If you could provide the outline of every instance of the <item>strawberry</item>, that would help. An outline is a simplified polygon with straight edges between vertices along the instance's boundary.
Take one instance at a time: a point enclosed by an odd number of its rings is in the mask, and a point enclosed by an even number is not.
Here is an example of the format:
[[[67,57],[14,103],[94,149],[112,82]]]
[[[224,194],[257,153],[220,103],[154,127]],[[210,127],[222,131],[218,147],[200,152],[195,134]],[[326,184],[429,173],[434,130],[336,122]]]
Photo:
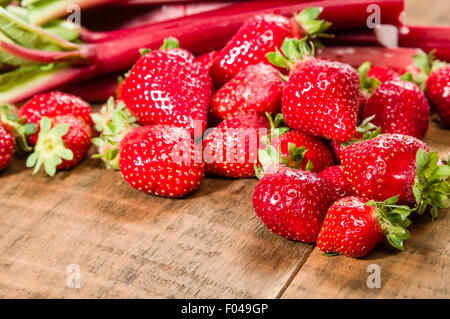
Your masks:
[[[359,124],[363,119],[364,108],[367,101],[367,99],[365,95],[361,93],[360,92],[359,99],[359,100],[357,108],[357,123]]]
[[[393,70],[387,67],[383,66],[375,66],[371,67],[371,62],[364,62],[357,70],[360,77],[361,92],[360,97],[360,102],[358,108],[358,120],[361,121],[364,119],[364,109],[368,98],[380,84],[388,81],[395,80],[399,81],[401,78],[400,74]]]
[[[253,205],[256,213],[269,230],[287,239],[295,240],[307,243],[311,243],[315,242],[319,233],[329,205],[329,190],[325,181],[312,172],[299,170],[281,165],[273,165],[265,170],[265,174],[258,183],[253,194]],[[276,151],[272,147],[272,153]]]
[[[50,176],[54,176],[57,170],[69,169],[77,165],[86,155],[91,145],[91,141],[93,134],[91,126],[82,118],[71,115],[60,115],[52,118],[43,116],[39,124],[40,130],[34,151],[27,159],[26,164],[27,167],[34,167],[33,175],[37,173],[43,164],[46,173]]]
[[[270,144],[275,150],[281,150],[281,154],[282,158],[286,158],[285,165],[295,168],[312,171],[318,173],[330,166],[334,164],[334,160],[333,155],[329,148],[320,140],[314,137],[298,131],[292,131],[285,127],[279,127],[283,125],[283,118],[281,114],[277,114],[274,121],[270,115],[267,115],[272,128]],[[274,130],[275,127],[277,131]]]
[[[11,128],[7,125],[0,122],[0,172],[8,165],[12,158],[15,150],[16,144],[14,134]]]
[[[280,15],[270,14],[264,14],[258,15],[247,21],[230,40],[224,48],[218,52],[211,68],[211,74],[214,81],[219,84],[224,84],[239,72],[248,66],[268,61],[266,54],[275,50],[280,47],[286,37],[299,36],[304,36],[312,41],[319,36],[324,36],[324,32],[332,25],[326,21],[317,19],[323,9],[322,8],[310,7],[295,15],[292,20]]]
[[[156,124],[170,125],[185,128],[194,135],[194,128],[198,128],[202,133],[206,127],[207,113],[212,93],[212,82],[206,71],[190,52],[183,49],[177,48],[178,43],[175,39],[169,38],[165,42],[160,50],[152,51],[142,56],[132,68],[123,86],[122,93],[123,100],[130,111],[137,119],[139,124],[143,125]]]
[[[135,128],[129,132],[121,142],[120,149],[120,168],[123,178],[134,188],[147,193],[167,197],[182,197],[192,192],[198,188],[204,176],[204,165],[198,157],[199,152],[190,134],[186,129],[164,125],[151,125]]]
[[[108,169],[112,169],[119,170],[119,149],[120,143],[127,133],[137,126],[135,118],[131,114],[122,101],[116,101],[111,97],[106,104],[102,106],[98,113],[93,113],[92,118],[95,124],[95,129],[98,133],[100,135],[92,140],[93,144],[97,146],[98,154],[93,155],[93,158],[99,158],[104,161]]]
[[[399,73],[387,67],[379,65],[380,66],[374,66],[369,69],[367,76],[370,77],[368,78],[373,77],[380,81],[380,83],[383,83],[387,81],[398,80],[400,80],[400,76],[401,77]]]
[[[71,115],[82,118],[87,124],[92,125],[92,120],[91,118],[92,110],[90,106],[87,102],[76,96],[58,91],[49,92],[35,95],[20,109],[19,116],[26,119],[28,123],[33,123],[37,126],[37,130],[35,134],[29,136],[28,140],[31,145],[35,145],[38,137],[39,128],[39,124],[43,116],[50,117],[54,117],[60,115]]]
[[[246,22],[231,39],[228,43],[216,56],[211,68],[211,75],[214,81],[219,84],[224,84],[240,71],[251,65],[257,64],[261,62],[267,62],[266,58],[266,54],[281,46],[284,39],[292,34],[291,21],[287,18],[279,15],[267,14],[262,15],[258,15]]]
[[[408,81],[388,81],[381,84],[373,93],[369,98],[364,109],[364,117],[376,115],[372,121],[375,125],[380,127],[382,133],[395,133],[404,134],[423,139],[428,129],[429,121],[429,106],[424,94],[416,84]]]
[[[346,197],[338,201],[331,206],[328,211],[321,230],[317,240],[317,245],[319,249],[327,254],[340,254],[356,258],[364,257],[386,236],[390,244],[399,250],[404,250],[403,241],[409,238],[410,234],[406,228],[410,223],[408,216],[411,210],[406,206],[400,206],[396,205],[396,197],[389,199],[385,202],[367,202],[361,198],[357,197]]]
[[[441,118],[443,124],[450,127],[450,65],[439,68],[431,73],[426,81],[426,94],[431,105]]]
[[[19,143],[20,150],[25,151],[30,151],[31,149],[27,143],[27,137],[36,132],[36,125],[31,123],[26,123],[26,119],[18,117],[17,112],[14,106],[9,104],[0,105],[0,171],[4,169],[10,162],[14,154],[16,147],[16,137]]]
[[[371,95],[376,88],[382,83],[393,80],[397,81],[401,80],[400,74],[393,70],[387,67],[379,65],[380,66],[371,66],[371,62],[363,62],[357,70],[360,77],[361,90],[363,95],[367,97]]]
[[[340,199],[345,197],[354,195],[354,192],[350,184],[347,180],[341,165],[335,165],[327,168],[321,172],[317,175],[327,181],[329,187],[331,192],[330,193],[331,202],[333,203]]]
[[[123,89],[125,82],[126,78],[121,78],[120,76],[119,80],[116,93],[116,96],[118,100],[122,100],[123,98]]]
[[[218,52],[219,51],[213,50],[199,55],[196,57],[198,62],[202,65],[202,67],[208,71],[208,73],[210,69]]]
[[[374,117],[374,115],[363,120],[357,128],[355,133],[353,137],[347,142],[343,143],[339,143],[335,141],[330,142],[331,149],[332,149],[336,159],[340,162],[341,160],[341,154],[344,149],[348,146],[366,140],[372,139],[380,134],[380,128],[374,125],[371,121]]]
[[[323,137],[340,142],[346,142],[351,139],[355,132],[357,121],[357,112],[360,96],[360,87],[358,74],[352,67],[346,64],[316,59],[310,56],[311,49],[305,40],[286,39],[282,48],[283,55],[279,52],[273,52],[268,55],[269,59],[274,65],[290,68],[289,78],[285,84],[282,97],[282,112],[288,126],[295,130],[302,131],[311,135]]]
[[[279,111],[281,107],[281,97],[283,82],[278,71],[271,66],[263,63],[249,66],[238,73],[228,82],[222,88],[217,91],[213,97],[211,107],[211,111],[216,118],[224,119],[237,112],[242,111],[253,110],[262,113],[266,112],[273,114]]]
[[[18,142],[19,150],[27,152],[32,149],[27,142],[28,137],[36,132],[37,128],[35,124],[31,123],[27,123],[27,119],[19,116],[17,109],[13,105],[9,104],[0,105],[0,124],[4,126],[6,130],[10,131],[17,140]]]
[[[417,210],[420,214],[428,210],[435,219],[439,208],[444,208],[449,206],[450,185],[448,179],[450,175],[450,165],[439,163],[437,151],[428,153],[428,146],[420,140],[410,136],[398,134],[383,134],[372,139],[351,145],[345,148],[340,156],[345,176],[358,196],[370,200],[382,201],[395,196],[399,196],[399,204],[415,205]]]
[[[269,122],[263,115],[255,112],[243,112],[235,114],[224,120],[215,128],[209,133],[203,141],[203,151],[205,163],[206,173],[211,175],[215,175],[232,178],[244,178],[256,176],[254,166],[257,161],[259,144],[260,138],[267,135],[267,131],[270,127]]]

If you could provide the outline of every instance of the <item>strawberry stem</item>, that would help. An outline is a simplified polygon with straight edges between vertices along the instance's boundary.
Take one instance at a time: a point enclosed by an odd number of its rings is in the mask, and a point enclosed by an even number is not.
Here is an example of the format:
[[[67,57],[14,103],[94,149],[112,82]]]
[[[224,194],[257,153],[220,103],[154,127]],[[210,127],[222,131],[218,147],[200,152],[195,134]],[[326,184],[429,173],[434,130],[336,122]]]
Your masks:
[[[26,123],[26,120],[18,117],[13,106],[9,104],[0,105],[0,122],[4,123],[13,129],[15,134],[18,141],[19,150],[27,152],[33,149],[28,145],[27,140],[28,136],[35,133],[37,129],[36,125],[32,123]]]
[[[52,129],[50,119],[47,117],[43,117],[40,122],[40,130],[38,139],[33,153],[28,156],[26,163],[26,167],[34,167],[33,174],[36,174],[40,169],[43,164],[45,172],[50,176],[54,176],[58,167],[62,162],[62,160],[73,160],[73,153],[70,149],[66,148],[62,138],[68,133],[69,128],[68,124],[58,123]]]
[[[119,170],[120,143],[127,133],[137,126],[136,120],[128,110],[122,101],[116,101],[111,97],[107,102],[107,103],[99,112],[92,115],[96,131],[100,133],[100,136],[92,140],[93,144],[98,148],[98,153],[92,156],[94,158],[98,158],[105,162],[107,168],[110,169]]]
[[[323,11],[323,7],[310,7],[303,10],[299,13],[294,15],[293,19],[295,22],[299,32],[299,37],[303,38],[307,38],[308,41],[312,41],[317,48],[323,47],[322,43],[317,39],[321,37],[323,38],[325,37],[327,38],[334,37],[334,35],[325,33],[331,26],[331,22],[324,20],[317,19]]]
[[[398,196],[390,198],[383,202],[370,201],[365,204],[368,206],[375,206],[375,217],[386,238],[391,245],[396,248],[403,251],[404,249],[404,240],[410,239],[410,233],[406,228],[410,225],[410,221],[408,218],[412,210],[407,206],[394,205],[398,202]]]
[[[419,149],[416,155],[416,176],[414,184],[412,187],[413,193],[416,200],[416,206],[414,209],[418,214],[422,214],[425,212],[429,212],[433,220],[438,217],[438,210],[441,208],[446,208],[450,207],[450,202],[449,198],[450,194],[450,164],[447,162],[440,162],[438,156],[438,152],[427,152],[423,149]]]
[[[369,72],[371,68],[371,64],[369,61],[365,61],[367,62],[362,63],[357,70],[358,74],[359,74],[360,78],[361,91],[367,96],[369,96],[381,83],[378,79],[372,76],[373,77],[368,78],[368,72]]]

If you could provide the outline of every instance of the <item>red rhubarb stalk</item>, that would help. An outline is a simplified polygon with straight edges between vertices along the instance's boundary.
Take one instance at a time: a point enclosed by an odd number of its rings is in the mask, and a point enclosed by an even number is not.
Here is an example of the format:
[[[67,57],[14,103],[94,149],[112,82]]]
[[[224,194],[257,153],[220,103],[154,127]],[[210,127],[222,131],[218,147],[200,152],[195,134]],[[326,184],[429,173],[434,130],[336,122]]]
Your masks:
[[[394,48],[354,46],[344,46],[340,47],[327,47],[318,50],[316,55],[325,59],[337,61],[349,64],[355,67],[359,67],[364,62],[368,61],[373,65],[380,65],[388,67],[397,71],[403,73],[407,67],[413,65],[413,56],[418,53],[418,49],[408,48]]]
[[[85,34],[84,42],[109,41],[119,37],[129,36],[142,33],[150,34],[156,30],[161,29],[182,27],[187,26],[191,29],[197,26],[205,28],[207,24],[214,24],[220,35],[225,34],[227,38],[234,34],[244,21],[258,13],[273,13],[288,16],[305,8],[310,6],[323,7],[324,11],[320,14],[322,19],[332,22],[331,31],[352,29],[361,30],[367,29],[367,19],[369,15],[366,8],[370,4],[376,4],[380,6],[382,14],[381,19],[382,24],[400,25],[400,20],[404,10],[404,5],[403,0],[379,0],[375,1],[365,0],[343,0],[342,2],[334,0],[301,0],[297,1],[287,0],[273,0],[269,1],[249,1],[237,3],[223,8],[194,15],[154,24],[147,24],[133,28],[122,29],[114,31]],[[215,15],[215,19],[210,18]]]
[[[8,83],[1,87],[2,78],[5,74],[0,75],[0,101],[16,102],[26,98],[38,91],[47,90],[62,85],[84,80],[95,76],[129,68],[140,56],[139,49],[144,48],[154,49],[159,47],[165,38],[170,36],[178,38],[182,47],[195,53],[203,52],[223,46],[244,22],[258,13],[273,13],[285,15],[290,15],[311,6],[323,7],[322,18],[331,22],[335,30],[349,28],[366,29],[367,7],[369,3],[379,4],[383,13],[383,23],[397,24],[400,16],[403,11],[403,0],[346,0],[340,1],[330,0],[298,3],[291,0],[280,0],[278,1],[265,1],[243,2],[216,10],[156,24],[152,26],[146,26],[127,31],[121,30],[110,33],[114,36],[107,41],[96,43],[78,45],[74,51],[80,51],[91,65],[83,67],[75,67],[71,65],[62,79],[56,75],[50,78],[50,72],[61,73],[59,61],[57,66],[50,65],[45,82],[37,81],[38,75],[34,72],[29,80],[27,72],[21,72],[20,76],[21,82]],[[31,80],[33,87],[27,85]],[[23,86],[27,89],[18,89]]]
[[[435,54],[436,58],[447,61],[450,61],[450,26],[403,26],[399,28],[398,39],[398,46],[406,48],[419,48],[428,53],[432,50],[436,50]],[[344,46],[342,45],[375,46],[382,45],[375,33],[371,30],[367,30],[362,32],[348,32],[336,33],[334,38],[322,40],[326,44]]]

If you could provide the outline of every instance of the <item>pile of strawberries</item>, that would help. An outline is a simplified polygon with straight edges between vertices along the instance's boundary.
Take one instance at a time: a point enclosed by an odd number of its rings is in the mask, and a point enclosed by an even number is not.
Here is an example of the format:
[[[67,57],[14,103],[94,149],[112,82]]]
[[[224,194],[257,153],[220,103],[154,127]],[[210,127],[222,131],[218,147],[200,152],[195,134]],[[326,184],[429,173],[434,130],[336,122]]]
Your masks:
[[[24,151],[32,151],[25,164],[36,172],[42,167],[50,177],[58,170],[72,168],[85,157],[93,142],[99,151],[94,157],[103,160],[108,168],[120,170],[123,177],[132,187],[149,194],[175,198],[187,195],[199,187],[205,174],[233,178],[247,178],[256,176],[260,179],[253,193],[254,210],[269,230],[288,239],[317,244],[324,253],[364,257],[385,237],[395,248],[404,249],[403,241],[409,237],[409,214],[429,212],[436,219],[439,208],[450,207],[450,166],[421,141],[427,132],[430,116],[430,103],[445,125],[450,126],[450,66],[425,54],[418,56],[416,65],[412,65],[402,74],[381,65],[364,64],[357,70],[346,64],[314,57],[314,49],[330,24],[319,19],[321,8],[308,8],[290,19],[276,15],[259,15],[247,21],[223,49],[196,56],[180,48],[176,39],[168,38],[159,50],[142,50],[142,55],[119,85],[116,99],[111,98],[97,113],[93,113],[88,103],[74,96],[56,91],[36,95],[17,112],[11,104],[0,107],[0,169],[4,169],[12,157],[17,136]]]

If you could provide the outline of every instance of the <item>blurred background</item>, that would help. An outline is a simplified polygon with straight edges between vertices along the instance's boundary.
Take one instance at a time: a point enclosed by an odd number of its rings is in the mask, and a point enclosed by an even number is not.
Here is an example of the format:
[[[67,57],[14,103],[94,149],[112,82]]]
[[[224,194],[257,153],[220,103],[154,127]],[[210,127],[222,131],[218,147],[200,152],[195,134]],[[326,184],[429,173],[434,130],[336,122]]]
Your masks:
[[[439,25],[450,24],[450,0],[405,0],[407,16],[406,21],[409,24],[432,24]]]

